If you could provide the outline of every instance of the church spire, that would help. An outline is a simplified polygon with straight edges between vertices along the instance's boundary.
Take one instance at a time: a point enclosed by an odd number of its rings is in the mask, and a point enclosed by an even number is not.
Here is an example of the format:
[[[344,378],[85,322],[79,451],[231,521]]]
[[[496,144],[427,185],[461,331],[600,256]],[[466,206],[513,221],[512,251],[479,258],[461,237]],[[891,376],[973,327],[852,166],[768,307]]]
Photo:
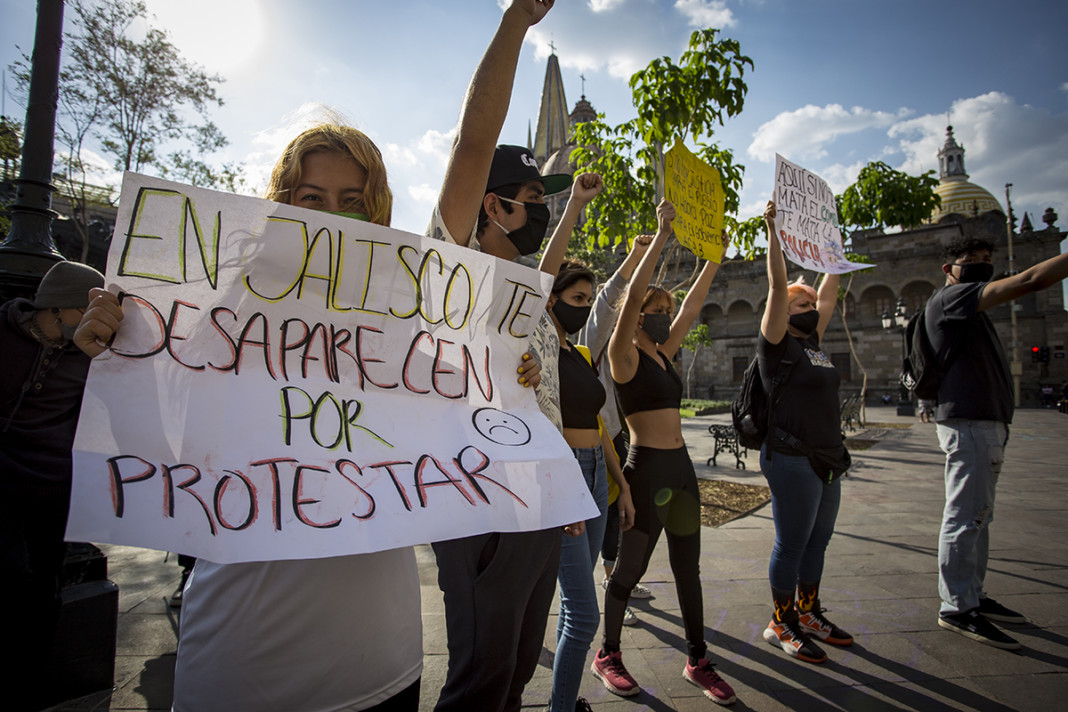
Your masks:
[[[946,139],[943,146],[938,153],[940,176],[941,181],[964,181],[969,177],[964,168],[964,148],[957,144],[953,135],[953,126],[947,126]]]
[[[533,153],[540,166],[547,158],[567,143],[569,128],[569,121],[566,98],[558,59],[555,53],[555,47],[552,47],[553,52],[549,55],[533,146]]]

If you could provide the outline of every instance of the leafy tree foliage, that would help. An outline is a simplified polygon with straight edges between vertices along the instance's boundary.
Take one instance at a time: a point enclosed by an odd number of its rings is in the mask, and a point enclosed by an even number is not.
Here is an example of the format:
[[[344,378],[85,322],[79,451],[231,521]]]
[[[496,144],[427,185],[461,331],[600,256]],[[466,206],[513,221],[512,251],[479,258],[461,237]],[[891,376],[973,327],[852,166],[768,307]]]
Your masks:
[[[857,229],[898,226],[910,228],[920,225],[941,203],[941,198],[933,191],[939,181],[931,170],[919,176],[912,176],[894,169],[884,162],[876,161],[868,164],[861,170],[855,183],[848,187],[842,195],[837,197],[840,224]]]
[[[741,53],[738,41],[718,37],[715,29],[695,30],[677,65],[669,56],[656,59],[629,79],[637,118],[615,126],[608,125],[603,116],[577,126],[572,139],[579,146],[571,156],[580,171],[591,170],[600,173],[606,189],[588,206],[588,219],[584,229],[591,246],[613,246],[636,235],[656,231],[655,207],[658,195],[662,195],[661,174],[664,152],[677,141],[691,141],[698,146],[697,155],[719,170],[722,178],[728,217],[736,212],[744,167],[734,162],[731,152],[703,141],[713,135],[716,127],[741,112],[747,87],[743,79],[745,67],[753,68],[752,60]]]
[[[243,186],[240,166],[228,163],[217,169],[202,158],[228,145],[227,139],[209,117],[210,111],[223,104],[216,89],[224,80],[183,58],[164,30],[152,26],[143,0],[73,0],[67,4],[72,10],[71,27],[64,39],[56,130],[60,145],[58,189],[70,200],[75,226],[83,240],[83,262],[88,252],[89,206],[113,201],[115,188],[92,186],[91,175],[98,166],[91,166],[89,148],[103,154],[116,170],[155,173],[180,182],[231,191]],[[29,83],[31,59],[25,54],[10,69],[24,92]],[[165,153],[165,147],[176,142],[192,143],[192,149]]]
[[[691,359],[686,378],[687,394],[687,398],[691,397],[692,373],[697,360],[697,355],[701,348],[706,347],[711,347],[714,343],[706,323],[698,323],[695,327],[690,330],[685,337],[681,345],[684,348],[690,351],[693,355]]]

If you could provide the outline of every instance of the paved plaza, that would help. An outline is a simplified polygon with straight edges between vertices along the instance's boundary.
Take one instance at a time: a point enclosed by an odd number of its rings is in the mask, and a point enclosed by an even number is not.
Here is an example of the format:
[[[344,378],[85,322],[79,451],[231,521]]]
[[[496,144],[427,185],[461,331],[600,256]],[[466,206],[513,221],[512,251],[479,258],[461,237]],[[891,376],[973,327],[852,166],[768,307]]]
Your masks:
[[[1020,410],[1011,431],[992,530],[987,591],[1004,604],[1027,615],[1033,624],[1002,627],[1025,646],[1021,652],[1008,652],[976,643],[937,627],[937,535],[943,502],[942,461],[933,425],[898,416],[889,407],[868,410],[869,428],[850,435],[874,442],[871,448],[854,452],[854,469],[845,480],[836,533],[828,551],[821,596],[830,618],[856,637],[850,648],[827,647],[829,663],[817,666],[792,660],[761,638],[771,613],[767,568],[774,532],[769,505],[718,528],[702,529],[702,554],[706,636],[719,671],[737,690],[736,710],[1063,710],[1068,690],[1068,419],[1054,410]],[[166,603],[180,576],[176,561],[157,551],[105,545],[111,578],[121,588],[115,689],[59,705],[54,710],[167,710],[170,706],[178,620]],[[598,712],[710,710],[716,706],[682,677],[685,649],[678,603],[662,539],[643,582],[655,592],[652,600],[632,602],[641,623],[622,632],[623,660],[644,691],[629,700],[613,696],[590,674],[581,692]],[[430,710],[443,681],[447,662],[443,607],[431,548],[419,547],[425,659],[421,709]],[[765,483],[751,452],[745,470],[735,469],[730,455],[721,455],[715,468],[705,465],[713,450],[708,425],[729,422],[729,415],[714,415],[684,420],[685,436],[699,476],[760,485]],[[543,660],[524,697],[525,708],[544,709],[549,695],[556,607],[548,622]]]

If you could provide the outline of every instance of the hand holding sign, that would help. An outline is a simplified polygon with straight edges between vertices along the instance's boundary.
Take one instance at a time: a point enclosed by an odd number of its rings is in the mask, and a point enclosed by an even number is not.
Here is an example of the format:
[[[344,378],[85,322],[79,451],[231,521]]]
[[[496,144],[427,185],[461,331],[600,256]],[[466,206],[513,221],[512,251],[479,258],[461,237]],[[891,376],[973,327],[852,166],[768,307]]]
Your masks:
[[[838,274],[866,268],[872,265],[852,263],[846,258],[838,225],[837,210],[833,193],[824,179],[776,154],[775,199],[769,206],[772,222],[768,226],[778,238],[786,257],[803,268],[830,274]],[[765,221],[770,213],[765,209]]]
[[[720,175],[716,170],[702,161],[681,143],[676,143],[665,156],[665,190],[667,198],[673,203],[679,214],[674,226],[677,238],[682,245],[698,256],[718,263],[722,258],[724,247],[721,241],[724,216],[724,197]]]

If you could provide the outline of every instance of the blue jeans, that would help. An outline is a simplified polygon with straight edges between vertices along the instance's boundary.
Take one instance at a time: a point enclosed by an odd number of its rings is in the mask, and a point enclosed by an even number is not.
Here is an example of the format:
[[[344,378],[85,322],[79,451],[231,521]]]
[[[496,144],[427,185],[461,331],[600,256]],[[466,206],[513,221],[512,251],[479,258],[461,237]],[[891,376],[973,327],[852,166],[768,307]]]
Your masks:
[[[577,537],[562,535],[561,557],[558,576],[560,601],[550,712],[573,712],[586,665],[586,659],[600,622],[597,588],[592,575],[601,547],[605,529],[608,493],[607,477],[602,450],[598,448],[572,448],[590,491],[599,509],[599,516],[585,521],[585,533]]]
[[[936,423],[940,447],[946,455],[945,474],[945,492],[946,500],[939,539],[939,590],[941,601],[940,614],[947,615],[966,612],[978,606],[980,599],[985,597],[983,585],[987,568],[989,545],[989,524],[993,520],[996,486],[1004,459],[1004,450],[1008,437],[1008,428],[1004,422],[951,419]]]
[[[793,592],[798,581],[819,582],[822,576],[826,549],[833,533],[841,496],[841,479],[827,485],[814,471],[807,457],[787,455],[776,451],[768,461],[766,448],[761,448],[760,466],[770,488],[776,536],[769,567],[769,577],[772,589]]]

